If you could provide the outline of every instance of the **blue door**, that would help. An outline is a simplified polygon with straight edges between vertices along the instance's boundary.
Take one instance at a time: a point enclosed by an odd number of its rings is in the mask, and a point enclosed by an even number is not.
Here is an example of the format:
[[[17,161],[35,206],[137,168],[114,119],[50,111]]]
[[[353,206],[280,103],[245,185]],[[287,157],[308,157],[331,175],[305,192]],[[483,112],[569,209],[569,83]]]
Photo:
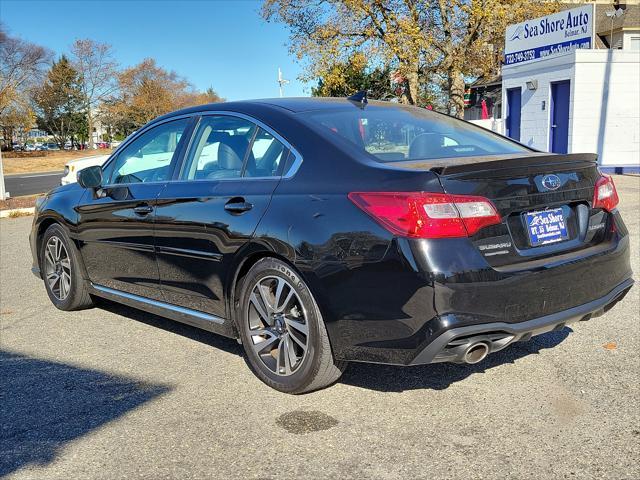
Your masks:
[[[564,81],[551,84],[551,108],[550,149],[552,153],[567,153],[568,149],[569,113],[570,91],[570,81]]]
[[[507,136],[515,140],[520,141],[521,108],[521,88],[517,88],[507,89],[507,108],[506,131]]]

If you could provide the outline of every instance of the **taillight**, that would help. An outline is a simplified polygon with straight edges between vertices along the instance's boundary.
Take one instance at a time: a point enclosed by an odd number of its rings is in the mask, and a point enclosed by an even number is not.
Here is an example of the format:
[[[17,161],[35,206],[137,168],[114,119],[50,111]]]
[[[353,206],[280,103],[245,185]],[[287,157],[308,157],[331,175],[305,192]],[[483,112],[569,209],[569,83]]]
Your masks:
[[[608,176],[603,176],[598,179],[595,185],[593,203],[593,208],[601,208],[607,211],[613,210],[619,202],[618,195],[612,178]]]
[[[472,236],[483,227],[501,223],[501,218],[492,203],[486,198],[474,196],[419,192],[353,192],[348,195],[350,200],[371,216],[390,232],[402,236],[417,238],[444,238]]]

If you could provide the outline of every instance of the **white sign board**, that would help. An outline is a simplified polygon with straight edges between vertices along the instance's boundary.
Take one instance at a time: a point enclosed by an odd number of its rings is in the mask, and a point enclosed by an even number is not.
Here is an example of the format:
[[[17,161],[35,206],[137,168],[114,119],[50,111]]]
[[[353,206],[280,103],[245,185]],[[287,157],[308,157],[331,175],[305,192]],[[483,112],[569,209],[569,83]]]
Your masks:
[[[584,48],[588,49],[593,48],[594,14],[593,4],[590,4],[543,17],[508,26],[505,37],[505,65],[511,65],[565,53],[575,49]]]

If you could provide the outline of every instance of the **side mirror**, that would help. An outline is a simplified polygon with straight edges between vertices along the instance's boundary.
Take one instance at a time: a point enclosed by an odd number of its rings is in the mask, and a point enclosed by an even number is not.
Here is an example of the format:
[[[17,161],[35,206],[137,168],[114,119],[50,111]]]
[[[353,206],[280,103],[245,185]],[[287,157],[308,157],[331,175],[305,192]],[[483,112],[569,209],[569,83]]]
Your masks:
[[[102,168],[98,165],[90,166],[79,171],[77,175],[78,182],[81,187],[89,189],[95,189],[99,188],[102,184],[103,179],[102,174]]]

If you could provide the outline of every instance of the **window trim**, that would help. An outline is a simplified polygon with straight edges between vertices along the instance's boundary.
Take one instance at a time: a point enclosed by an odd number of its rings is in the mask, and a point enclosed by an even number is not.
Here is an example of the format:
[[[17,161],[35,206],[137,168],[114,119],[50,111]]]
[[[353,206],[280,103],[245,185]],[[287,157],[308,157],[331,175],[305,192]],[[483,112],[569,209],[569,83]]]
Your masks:
[[[243,163],[242,168],[240,174],[240,178],[245,178],[245,174],[247,169],[248,161],[249,158],[252,153],[253,146],[258,133],[261,127],[254,123],[256,127],[253,132],[243,159]]]

